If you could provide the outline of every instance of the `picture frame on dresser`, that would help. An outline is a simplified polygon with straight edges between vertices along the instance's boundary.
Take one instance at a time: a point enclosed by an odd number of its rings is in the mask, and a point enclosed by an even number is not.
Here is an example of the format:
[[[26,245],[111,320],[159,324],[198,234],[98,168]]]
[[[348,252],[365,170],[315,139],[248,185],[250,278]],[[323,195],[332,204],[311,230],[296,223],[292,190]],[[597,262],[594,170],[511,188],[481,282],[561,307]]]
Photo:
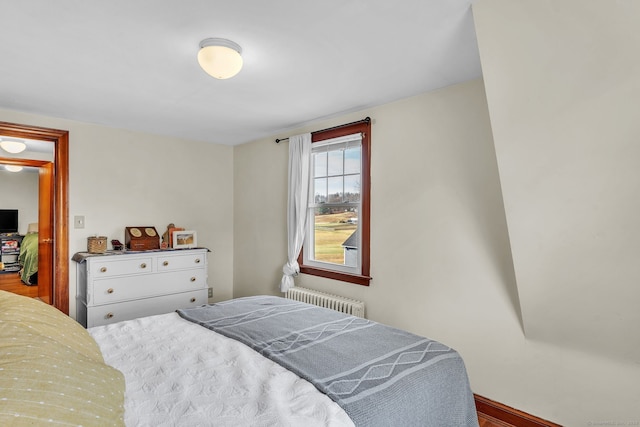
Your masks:
[[[196,231],[190,230],[181,230],[179,231],[175,231],[172,236],[172,247],[175,249],[184,249],[193,248],[197,247],[197,235]]]

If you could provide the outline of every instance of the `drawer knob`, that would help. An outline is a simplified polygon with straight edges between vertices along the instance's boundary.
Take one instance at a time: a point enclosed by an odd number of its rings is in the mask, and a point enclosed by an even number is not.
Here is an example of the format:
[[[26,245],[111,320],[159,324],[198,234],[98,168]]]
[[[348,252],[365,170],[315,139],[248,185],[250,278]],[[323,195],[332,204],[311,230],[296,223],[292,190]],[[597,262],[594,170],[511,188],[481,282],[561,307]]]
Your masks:
[[[163,266],[168,266],[169,264],[169,262],[168,261],[164,261],[163,264]]]
[[[195,261],[196,264],[200,263],[202,261],[198,258],[196,258]]]
[[[193,282],[197,281],[196,280],[196,277],[191,277],[190,281]]]
[[[105,271],[106,273],[107,269],[106,267],[102,267],[101,269],[100,267],[100,272],[104,273]]]
[[[110,312],[111,313],[107,313],[105,316],[105,319],[110,319],[114,317],[114,314]]]
[[[140,266],[140,268],[144,269],[145,267],[146,269],[147,265],[146,263],[142,263]]]
[[[114,289],[113,288],[109,288],[107,291],[108,294],[112,294],[114,291]]]
[[[194,298],[193,296],[190,300],[191,303],[194,303],[196,300],[195,296]]]

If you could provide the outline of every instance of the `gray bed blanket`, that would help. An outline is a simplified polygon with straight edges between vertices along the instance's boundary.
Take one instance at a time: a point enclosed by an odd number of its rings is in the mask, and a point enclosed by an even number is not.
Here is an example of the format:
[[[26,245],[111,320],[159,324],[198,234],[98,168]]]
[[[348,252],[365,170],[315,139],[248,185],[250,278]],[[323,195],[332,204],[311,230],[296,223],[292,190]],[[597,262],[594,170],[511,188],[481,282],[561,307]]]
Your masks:
[[[474,401],[463,361],[456,351],[438,342],[378,323],[308,304],[273,296],[256,296],[236,299],[195,308],[178,310],[179,316],[243,343],[310,382],[341,406],[357,426],[438,426],[478,426]]]

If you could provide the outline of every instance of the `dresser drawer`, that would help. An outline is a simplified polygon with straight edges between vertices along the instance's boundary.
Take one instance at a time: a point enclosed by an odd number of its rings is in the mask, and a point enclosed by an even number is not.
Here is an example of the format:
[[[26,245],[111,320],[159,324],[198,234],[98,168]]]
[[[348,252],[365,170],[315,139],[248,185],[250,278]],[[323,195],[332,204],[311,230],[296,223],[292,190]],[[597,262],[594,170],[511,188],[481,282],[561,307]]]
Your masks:
[[[97,280],[93,281],[93,286],[88,295],[88,306],[108,304],[121,301],[138,299],[161,295],[172,294],[206,288],[206,273],[204,269],[182,270],[167,272],[161,276],[155,275],[125,276]]]
[[[201,252],[196,254],[191,253],[182,255],[162,256],[158,257],[158,262],[157,271],[160,272],[181,269],[204,268],[205,266],[206,253]]]
[[[124,256],[114,256],[117,258],[107,257],[90,260],[90,274],[93,279],[99,279],[105,277],[125,275],[149,273],[153,271],[153,258],[149,257],[138,257],[131,259]]]
[[[180,308],[186,308],[199,306],[207,303],[207,293],[205,289],[200,290],[151,298],[92,307],[88,307],[87,312],[87,323],[86,327],[91,327],[104,325],[151,315],[167,313],[172,312]]]

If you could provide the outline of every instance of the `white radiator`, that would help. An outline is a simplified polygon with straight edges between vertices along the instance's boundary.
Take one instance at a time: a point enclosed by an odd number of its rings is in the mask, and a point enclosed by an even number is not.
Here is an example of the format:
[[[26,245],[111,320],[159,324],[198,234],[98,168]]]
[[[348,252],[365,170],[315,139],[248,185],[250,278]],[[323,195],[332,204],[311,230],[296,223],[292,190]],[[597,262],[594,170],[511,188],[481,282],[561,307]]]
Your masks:
[[[364,302],[344,297],[321,292],[305,288],[297,287],[293,287],[286,292],[285,296],[286,298],[311,304],[331,309],[358,317],[364,318],[365,311]]]

